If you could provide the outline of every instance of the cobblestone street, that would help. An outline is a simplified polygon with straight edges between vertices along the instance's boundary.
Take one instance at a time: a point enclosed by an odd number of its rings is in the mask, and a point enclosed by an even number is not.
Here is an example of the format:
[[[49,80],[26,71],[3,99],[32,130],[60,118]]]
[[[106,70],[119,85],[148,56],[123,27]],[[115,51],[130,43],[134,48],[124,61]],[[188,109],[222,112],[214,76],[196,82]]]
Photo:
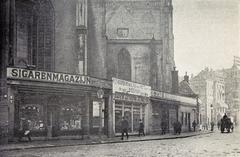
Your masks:
[[[157,156],[162,157],[204,157],[208,156],[219,157],[235,157],[240,156],[240,131],[236,131],[233,133],[226,134],[228,133],[221,134],[218,130],[212,134],[202,135],[187,138],[177,139],[163,140],[159,140],[140,142],[119,143],[113,144],[87,145],[76,146],[62,147],[39,149],[34,149],[5,152],[2,152],[1,157],[33,157],[37,156],[50,157],[56,156],[57,157],[64,157],[68,156],[73,157],[94,157],[98,156],[99,157],[153,157]]]

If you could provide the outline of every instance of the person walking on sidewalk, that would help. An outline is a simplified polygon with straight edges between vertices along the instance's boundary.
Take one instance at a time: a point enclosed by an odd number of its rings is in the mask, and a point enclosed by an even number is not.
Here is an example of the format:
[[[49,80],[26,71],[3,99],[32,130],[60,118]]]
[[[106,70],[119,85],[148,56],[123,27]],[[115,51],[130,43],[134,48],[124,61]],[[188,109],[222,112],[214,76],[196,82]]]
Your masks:
[[[192,122],[192,126],[195,133],[196,130],[196,126],[197,124],[195,120]]]
[[[142,133],[144,137],[145,136],[144,129],[144,125],[142,120],[140,118],[139,123],[139,136],[138,134],[139,138]]]
[[[162,135],[166,134],[167,124],[164,120],[162,120],[161,124],[162,134],[161,132]]]
[[[127,140],[129,136],[128,133],[129,124],[125,117],[124,116],[121,123],[122,133],[121,139],[123,140],[124,138],[124,133],[126,133]]]
[[[218,130],[220,130],[221,123],[220,119],[217,123]]]
[[[211,126],[211,131],[215,130],[214,129],[215,122],[214,124],[213,120],[210,124]]]
[[[30,120],[26,120],[25,118],[22,118],[20,124],[19,136],[18,134],[19,137],[18,138],[19,143],[21,141],[22,137],[26,137],[24,136],[28,137],[29,142],[33,141],[31,139],[30,124]]]

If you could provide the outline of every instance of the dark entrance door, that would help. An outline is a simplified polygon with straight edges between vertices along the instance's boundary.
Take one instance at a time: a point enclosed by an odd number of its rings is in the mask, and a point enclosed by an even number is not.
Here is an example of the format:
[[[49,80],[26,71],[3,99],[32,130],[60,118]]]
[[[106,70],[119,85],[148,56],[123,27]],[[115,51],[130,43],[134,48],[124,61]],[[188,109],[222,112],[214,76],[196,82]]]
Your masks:
[[[103,112],[104,114],[104,128],[103,126],[104,130],[103,128],[104,134],[108,136],[108,99],[105,99],[104,108]]]
[[[60,128],[59,125],[59,117],[60,109],[57,104],[58,101],[57,98],[51,98],[51,99],[47,105],[47,136],[50,137],[54,137],[58,136],[59,128]]]
[[[190,117],[190,113],[188,113],[188,118],[187,116],[188,120],[188,128],[190,132],[191,130],[191,124]]]

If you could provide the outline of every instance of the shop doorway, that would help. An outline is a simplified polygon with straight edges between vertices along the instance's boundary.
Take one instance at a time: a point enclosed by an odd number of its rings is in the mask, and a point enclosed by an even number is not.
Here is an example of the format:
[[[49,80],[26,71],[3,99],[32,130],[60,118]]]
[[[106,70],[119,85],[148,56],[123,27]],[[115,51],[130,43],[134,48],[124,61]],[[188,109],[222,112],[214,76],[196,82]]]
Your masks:
[[[191,131],[191,117],[190,119],[191,115],[190,113],[187,114],[188,122],[188,130]]]
[[[54,137],[58,136],[59,126],[59,108],[55,105],[50,105],[52,106],[48,106],[47,115],[47,137]]]

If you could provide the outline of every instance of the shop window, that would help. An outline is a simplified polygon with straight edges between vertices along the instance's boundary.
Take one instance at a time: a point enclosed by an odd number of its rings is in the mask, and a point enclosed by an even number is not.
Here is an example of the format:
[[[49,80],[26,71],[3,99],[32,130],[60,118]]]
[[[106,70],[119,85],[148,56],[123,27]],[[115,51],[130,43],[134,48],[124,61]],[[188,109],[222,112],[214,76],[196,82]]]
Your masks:
[[[35,131],[41,131],[45,130],[45,126],[43,118],[44,117],[43,112],[43,107],[41,105],[35,104],[27,104],[23,106],[21,106],[20,111],[20,127],[24,120],[28,121],[29,129]]]
[[[131,129],[132,123],[132,113],[131,106],[124,106],[124,116],[128,122],[129,126],[129,128],[130,130],[128,131],[133,130]]]
[[[139,127],[139,122],[141,118],[140,117],[140,106],[134,106],[133,109],[133,131],[136,132],[138,131]],[[142,118],[143,122],[144,122],[144,121]]]
[[[93,127],[100,127],[100,116],[103,117],[104,117],[104,113],[103,111],[104,109],[104,105],[97,101],[94,101],[93,104],[93,118],[92,123]],[[101,117],[102,121],[102,127],[105,125],[103,125],[104,123],[104,119],[102,118]],[[100,115],[100,111],[101,113],[103,115]],[[102,104],[102,108],[100,108],[101,106]]]
[[[156,104],[152,106],[153,108],[153,118],[152,116],[153,120],[152,123],[154,124],[152,125],[154,132],[156,129],[156,131],[161,129],[161,112],[162,112],[160,107]]]
[[[115,107],[115,132],[117,133],[121,133],[121,125],[122,117],[124,116],[128,122],[129,124],[129,132],[138,132],[139,126],[139,121],[141,118],[144,123],[144,119],[145,113],[144,106],[137,104],[116,104]]]
[[[68,130],[81,129],[82,127],[81,123],[82,121],[82,114],[81,107],[77,105],[68,105],[66,106],[61,108],[60,117],[60,130]]]
[[[115,109],[115,131],[116,133],[120,133],[121,131],[121,121],[123,116],[122,115],[122,106],[116,104]]]

